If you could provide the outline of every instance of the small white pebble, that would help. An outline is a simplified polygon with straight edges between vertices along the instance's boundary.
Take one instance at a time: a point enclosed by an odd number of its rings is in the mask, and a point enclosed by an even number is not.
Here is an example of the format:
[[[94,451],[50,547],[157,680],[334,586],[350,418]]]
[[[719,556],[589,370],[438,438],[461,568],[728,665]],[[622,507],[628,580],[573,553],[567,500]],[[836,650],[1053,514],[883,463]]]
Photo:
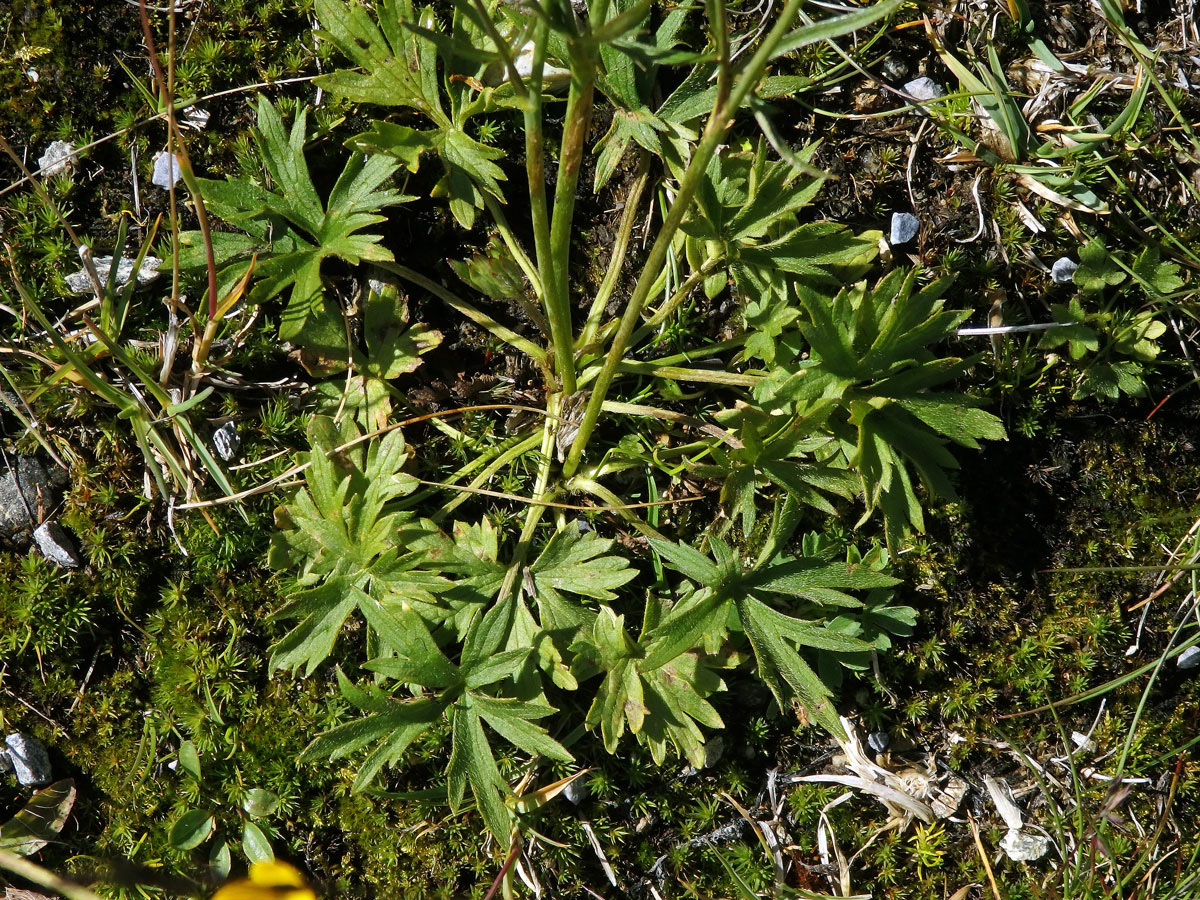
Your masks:
[[[904,92],[921,102],[931,101],[946,96],[946,90],[943,86],[927,76],[921,76],[906,83],[903,87]]]
[[[47,521],[41,524],[34,532],[34,539],[43,555],[50,561],[61,567],[70,568],[78,568],[82,561],[72,539],[62,527],[56,523]]]
[[[163,151],[155,157],[153,170],[152,183],[164,189],[168,189],[179,182],[181,173],[178,157]]]
[[[919,222],[916,217],[909,213],[903,212],[893,212],[891,219],[889,240],[892,245],[905,245],[917,236],[919,229]]]
[[[149,284],[158,278],[162,259],[148,255],[144,258],[136,276],[139,285]],[[93,290],[90,278],[85,268],[64,277],[67,287],[75,294],[86,294]],[[133,275],[134,257],[124,257],[117,262],[116,286],[120,287],[126,284]],[[113,262],[111,255],[93,258],[93,265],[102,284],[106,281]]]
[[[1069,284],[1073,282],[1075,273],[1078,268],[1078,264],[1073,260],[1068,257],[1062,257],[1055,261],[1051,269],[1051,277],[1056,284]]]
[[[225,462],[230,462],[238,456],[241,446],[241,441],[236,425],[232,420],[222,425],[213,432],[212,440],[213,446],[218,456]]]
[[[1185,650],[1177,657],[1176,664],[1179,669],[1191,669],[1200,666],[1200,646],[1192,646]]]
[[[43,176],[49,177],[66,171],[74,165],[74,159],[73,155],[75,149],[71,143],[62,140],[52,142],[38,161]]]

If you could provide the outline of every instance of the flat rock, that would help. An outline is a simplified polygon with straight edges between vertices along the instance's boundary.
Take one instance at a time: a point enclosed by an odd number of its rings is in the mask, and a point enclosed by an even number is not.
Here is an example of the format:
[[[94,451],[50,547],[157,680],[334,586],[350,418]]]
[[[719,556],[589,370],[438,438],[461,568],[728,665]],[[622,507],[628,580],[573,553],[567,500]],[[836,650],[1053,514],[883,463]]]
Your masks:
[[[1000,847],[1010,859],[1020,862],[1030,862],[1041,858],[1049,850],[1049,841],[1045,836],[1022,829],[1010,829],[1000,844]]]
[[[921,76],[904,84],[903,91],[915,99],[924,102],[938,99],[947,95],[946,88],[927,76]]]
[[[137,273],[137,282],[141,285],[149,284],[158,278],[162,259],[147,255]],[[81,269],[65,277],[67,288],[76,294],[87,294],[92,292],[92,285],[86,269]],[[117,264],[116,282],[118,287],[125,286],[133,274],[135,257],[122,257]],[[106,280],[113,263],[113,256],[94,257],[93,262],[98,276],[102,283]]]
[[[68,170],[75,164],[73,155],[75,148],[68,142],[59,140],[52,142],[38,161],[43,177],[49,177]]]
[[[39,507],[45,508],[56,502],[58,490],[42,463],[36,457],[10,456],[7,464],[0,468],[0,536],[12,537],[22,532],[28,533],[36,527]]]
[[[893,246],[907,244],[917,236],[920,224],[917,218],[910,213],[904,212],[894,212],[891,216],[889,241]]]
[[[241,449],[241,441],[235,422],[229,421],[222,425],[213,432],[212,443],[215,451],[222,461],[230,462],[237,458]]]
[[[1195,668],[1200,665],[1200,646],[1192,646],[1180,653],[1176,660],[1176,666],[1180,669],[1185,670]]]
[[[56,522],[48,521],[38,526],[34,533],[34,540],[45,558],[61,567],[70,568],[78,568],[82,563],[75,541],[67,531]]]
[[[35,786],[50,782],[52,773],[48,755],[45,747],[40,740],[20,733],[6,735],[5,742],[8,749],[8,756],[13,771],[22,786]]]
[[[179,161],[176,155],[162,151],[155,157],[153,167],[152,183],[164,189],[168,189],[178,183],[181,178],[181,173]]]
[[[1053,281],[1057,284],[1068,284],[1073,283],[1075,273],[1078,268],[1078,263],[1068,257],[1062,257],[1055,261],[1051,269],[1051,276]]]

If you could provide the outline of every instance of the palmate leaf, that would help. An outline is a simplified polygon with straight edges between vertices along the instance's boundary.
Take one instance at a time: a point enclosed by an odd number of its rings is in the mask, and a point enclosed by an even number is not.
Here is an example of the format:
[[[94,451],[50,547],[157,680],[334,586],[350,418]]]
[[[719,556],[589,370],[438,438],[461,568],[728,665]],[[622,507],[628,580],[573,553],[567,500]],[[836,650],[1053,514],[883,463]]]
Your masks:
[[[380,159],[392,158],[415,174],[425,153],[434,152],[443,166],[443,174],[433,187],[431,196],[448,198],[452,214],[465,229],[473,227],[476,211],[484,207],[486,193],[503,203],[501,184],[507,178],[497,162],[505,157],[504,151],[477,141],[466,130],[472,116],[515,106],[510,89],[464,87],[463,80],[478,86],[478,61],[501,59],[496,49],[480,46],[484,34],[472,20],[476,13],[466,6],[456,9],[453,35],[441,35],[437,16],[430,6],[416,12],[409,0],[383,0],[376,23],[363,7],[336,0],[317,0],[316,9],[322,28],[320,36],[334,44],[363,71],[355,72],[340,70],[317,79],[317,83],[332,94],[357,102],[410,108],[426,118],[434,127],[424,130],[377,120],[368,130],[347,141],[349,146]],[[466,63],[474,67],[460,71],[456,66]],[[439,71],[446,81],[443,92]]]
[[[341,70],[319,77],[318,86],[358,103],[408,107],[428,115],[445,117],[438,92],[436,47],[404,27],[404,23],[417,23],[418,19],[409,0],[384,0],[380,11],[378,27],[364,6],[333,0],[316,0],[316,10],[321,29],[318,33],[321,38],[330,41],[363,71],[355,72]],[[426,25],[424,15],[419,24]]]
[[[793,282],[836,284],[848,277],[859,277],[877,251],[878,234],[856,235],[846,227],[824,222],[800,224],[797,215],[820,192],[821,179],[785,160],[768,160],[766,141],[760,141],[756,151],[715,155],[696,194],[696,205],[682,226],[688,258],[693,269],[720,264],[730,273],[743,295],[759,306],[751,310],[746,323],[752,327],[755,318],[771,326],[793,319],[779,311],[790,306]],[[807,164],[818,147],[812,143],[797,153],[800,164]],[[751,348],[751,354],[770,356],[769,350]]]
[[[794,645],[798,643],[803,646],[811,635],[809,631],[796,632],[788,619],[758,600],[746,596],[736,603],[742,625],[756,656],[759,676],[768,685],[782,709],[786,709],[794,697],[802,704],[810,717],[836,736],[845,737],[833,703],[832,693],[800,655]]]
[[[292,669],[304,666],[308,675],[330,654],[346,620],[356,608],[383,621],[374,604],[428,604],[452,584],[442,576],[436,559],[430,559],[431,525],[416,521],[411,513],[386,512],[388,503],[413,491],[417,481],[400,471],[408,457],[400,431],[394,430],[380,439],[355,444],[359,429],[347,418],[339,430],[330,419],[317,415],[309,424],[310,453],[305,485],[275,516],[279,530],[273,537],[269,561],[275,568],[299,567],[301,590],[271,618],[299,622],[273,647],[272,667]],[[405,551],[409,541],[415,549]]]
[[[830,462],[824,449],[833,441],[824,424],[834,405],[813,403],[802,414],[787,418],[767,415],[760,410],[750,407],[719,412],[716,418],[740,440],[741,448],[714,445],[712,455],[716,465],[695,467],[695,475],[723,479],[721,498],[734,518],[741,519],[743,533],[749,534],[757,518],[756,496],[761,489],[773,483],[801,502],[828,515],[838,515],[830,497],[853,498],[859,483],[850,471]]]
[[[724,727],[720,717],[705,698],[724,687],[722,682],[702,660],[702,655],[690,652],[671,653],[669,660],[662,653],[648,652],[625,631],[623,618],[604,605],[596,619],[590,641],[578,645],[582,653],[593,656],[604,676],[584,721],[590,728],[599,728],[605,748],[613,754],[626,728],[650,749],[653,759],[661,765],[670,747],[698,767],[704,765],[704,737],[698,726],[714,728]],[[657,630],[644,636],[652,646],[656,643]]]
[[[823,425],[837,440],[839,460],[824,456],[826,462],[857,473],[866,509],[864,520],[875,510],[883,513],[889,546],[896,547],[910,529],[923,530],[923,515],[914,484],[918,477],[932,496],[954,498],[953,485],[948,473],[958,465],[947,449],[949,441],[976,450],[980,440],[1004,440],[1003,423],[963,393],[936,390],[961,375],[972,361],[938,356],[931,347],[949,337],[969,312],[946,310],[942,297],[949,284],[944,278],[917,290],[917,273],[895,270],[873,286],[862,282],[829,298],[813,290],[800,290],[802,314],[794,323],[808,345],[808,360],[786,362],[780,356],[772,373],[755,388],[755,397],[766,410],[798,416],[821,414]]]
[[[360,791],[369,785],[385,765],[395,764],[403,755],[412,742],[440,718],[447,704],[441,699],[394,700],[372,686],[365,691],[354,686],[339,668],[337,672],[341,692],[355,707],[368,712],[368,716],[341,725],[319,736],[306,747],[300,758],[301,762],[322,758],[332,760],[347,756],[373,742],[382,740],[382,744],[371,753],[360,770],[352,787],[353,792]]]
[[[556,533],[530,568],[533,581],[539,594],[546,592],[567,592],[598,600],[608,601],[616,598],[614,591],[635,577],[636,573],[624,556],[607,555],[614,542],[600,537],[592,532],[581,534],[576,528],[569,525]]]
[[[391,178],[399,164],[385,157],[351,156],[324,203],[315,189],[304,155],[307,112],[301,108],[288,132],[270,100],[259,97],[255,140],[272,183],[269,189],[246,177],[221,181],[200,178],[202,192],[213,213],[249,233],[254,240],[223,241],[222,281],[228,284],[245,275],[250,254],[257,253],[256,282],[249,298],[262,303],[289,290],[289,299],[281,321],[280,338],[324,349],[322,327],[331,315],[340,322],[340,317],[326,307],[322,287],[322,265],[327,258],[338,258],[350,263],[393,260],[392,253],[380,245],[380,235],[361,232],[385,220],[379,210],[413,198],[380,187]],[[181,234],[184,265],[203,265],[203,248],[198,231]]]

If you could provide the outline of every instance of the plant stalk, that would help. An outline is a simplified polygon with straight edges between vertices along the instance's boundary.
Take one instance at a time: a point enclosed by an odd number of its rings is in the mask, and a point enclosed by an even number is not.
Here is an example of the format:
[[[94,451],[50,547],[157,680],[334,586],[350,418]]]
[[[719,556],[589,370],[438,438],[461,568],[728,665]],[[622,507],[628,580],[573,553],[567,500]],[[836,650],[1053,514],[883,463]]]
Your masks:
[[[638,323],[652,284],[663,267],[673,239],[705,174],[708,164],[726,135],[735,115],[758,82],[774,49],[787,33],[799,10],[802,0],[788,0],[773,28],[736,81],[725,104],[715,105],[700,142],[680,184],[676,197],[667,214],[625,311],[589,398],[578,433],[563,467],[563,476],[568,479],[577,471],[582,455],[598,420],[602,405]]]

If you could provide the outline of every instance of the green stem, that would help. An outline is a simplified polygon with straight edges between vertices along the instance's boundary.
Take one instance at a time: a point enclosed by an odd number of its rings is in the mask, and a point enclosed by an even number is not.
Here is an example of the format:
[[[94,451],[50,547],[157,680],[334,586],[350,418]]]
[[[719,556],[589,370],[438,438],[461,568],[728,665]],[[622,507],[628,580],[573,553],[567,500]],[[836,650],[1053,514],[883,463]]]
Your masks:
[[[626,198],[621,221],[614,244],[608,270],[591,305],[583,330],[576,346],[579,351],[585,351],[595,342],[600,320],[623,271],[623,265],[643,191],[647,183],[650,159],[649,154],[642,153],[637,177]]]
[[[599,61],[597,46],[584,37],[569,43],[571,77],[565,122],[560,149],[549,244],[553,276],[546,286],[546,307],[554,353],[556,371],[564,393],[570,395],[576,391],[576,379],[569,279],[572,231],[577,187],[593,110],[596,73]],[[600,25],[607,16],[607,0],[600,0],[593,12]]]
[[[466,487],[474,489],[480,487],[485,483],[507,464],[537,447],[541,441],[541,435],[534,434],[508,448],[498,456],[479,473]],[[471,495],[465,491],[447,501],[438,512],[430,517],[436,522],[441,522]]]
[[[540,290],[539,296],[548,321],[552,323],[549,295],[553,288],[553,277],[549,218],[545,182],[545,157],[542,115],[542,82],[548,38],[548,25],[544,17],[539,17],[534,32],[531,68],[528,85],[529,91],[524,104],[524,120],[527,182],[530,201],[530,214]]]
[[[746,337],[742,335],[726,341],[714,343],[690,350],[646,361],[646,365],[663,366],[671,366],[681,363],[688,363],[698,360],[741,348],[745,344]]]
[[[666,540],[663,535],[651,526],[632,510],[621,508],[629,504],[621,498],[598,482],[589,478],[577,476],[570,481],[568,485],[569,489],[581,491],[591,495],[602,501],[607,506],[615,508],[615,512],[646,537],[662,540]]]
[[[543,294],[543,288],[536,268],[517,240],[510,227],[502,207],[492,195],[486,192],[482,193],[485,204],[504,242],[520,268],[529,280],[537,296],[541,298]]]
[[[103,900],[100,896],[82,885],[65,880],[54,873],[6,849],[0,849],[0,867],[42,887],[59,894],[71,900]]]
[[[546,351],[532,342],[499,323],[473,305],[459,297],[450,290],[415,271],[403,265],[382,261],[375,264],[426,290],[499,339],[519,350],[541,366],[546,363]]]
[[[613,382],[649,295],[649,288],[663,267],[672,241],[718,147],[722,143],[734,117],[758,82],[774,49],[788,32],[803,0],[788,0],[770,33],[760,46],[732,88],[727,103],[714,107],[700,142],[680,184],[675,200],[667,214],[627,306],[595,383],[576,438],[563,468],[563,476],[569,479],[578,469],[582,454],[597,423],[603,402]]]
[[[550,500],[556,492],[549,485],[550,473],[554,458],[555,441],[560,417],[563,393],[550,395],[547,400],[547,415],[542,429],[539,466],[535,483],[534,498],[540,501]],[[537,526],[548,507],[540,503],[529,506],[521,533],[497,600],[503,602],[514,589],[528,555]]]
[[[646,375],[678,381],[731,385],[752,388],[761,380],[763,376],[746,373],[736,373],[718,369],[699,369],[660,365],[656,365],[652,363],[628,360],[619,360],[615,368],[620,374],[629,374]]]

